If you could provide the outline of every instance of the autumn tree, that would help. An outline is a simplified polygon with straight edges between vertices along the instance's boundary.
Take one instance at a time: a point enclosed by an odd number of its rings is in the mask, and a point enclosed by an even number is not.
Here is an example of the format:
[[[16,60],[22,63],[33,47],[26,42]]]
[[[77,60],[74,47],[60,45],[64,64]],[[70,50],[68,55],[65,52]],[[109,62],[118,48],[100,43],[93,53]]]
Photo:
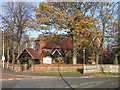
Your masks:
[[[38,29],[41,30],[41,29],[45,24],[48,29],[52,26],[53,27],[57,30],[69,31],[73,39],[73,64],[76,64],[77,58],[77,47],[79,44],[79,40],[82,40],[82,38],[80,39],[77,38],[77,34],[78,34],[80,30],[84,29],[88,29],[91,30],[93,19],[91,19],[92,17],[86,14],[90,8],[94,6],[97,3],[94,3],[90,2],[92,3],[76,2],[46,2],[48,3],[42,2],[41,4],[40,2],[39,8],[35,8],[34,11],[35,9],[36,15],[35,13],[36,18],[34,25],[31,24],[31,27],[34,26]]]
[[[2,37],[0,37],[0,42],[1,40],[0,45],[0,58],[2,61]],[[0,36],[2,36],[2,31],[0,31]]]
[[[109,36],[111,34],[107,33],[110,32],[112,30],[110,26],[113,25],[114,21],[114,15],[113,13],[115,12],[115,8],[117,4],[118,3],[112,2],[105,3],[101,2],[102,3],[98,3],[96,7],[96,8],[90,10],[92,11],[90,11],[93,18],[97,20],[98,23],[93,22],[94,27],[93,30],[93,38],[95,37],[93,44],[94,48],[96,63],[97,65],[99,60],[99,55],[100,55],[103,48],[105,38]],[[100,45],[99,46],[96,42],[97,39],[99,39],[102,38],[100,41]]]
[[[118,26],[119,24],[118,29],[118,33],[119,31],[118,36],[118,46],[119,44],[118,53],[120,50],[120,16],[119,18],[120,14],[120,2],[117,4],[119,5],[118,8],[118,19],[119,17],[118,22]],[[119,54],[118,62],[120,65],[120,56]]]
[[[23,36],[23,35],[26,31],[25,32],[27,25],[26,23],[29,22],[33,22],[31,21],[33,17],[32,16],[33,9],[34,7],[31,3],[23,2],[5,2],[6,3],[3,3],[2,8],[3,12],[2,15],[0,15],[2,18],[2,27],[6,32],[10,32],[11,37],[9,39],[10,43],[9,41],[10,44],[9,44],[11,48],[11,49],[13,53],[13,49],[16,49],[16,51],[19,55],[20,51],[21,40]],[[11,62],[14,63],[14,61]]]
[[[112,31],[110,32],[111,34],[110,33],[112,40],[113,38],[111,45],[112,46],[115,58],[114,64],[116,64],[120,63],[120,58],[119,60],[120,54],[120,28],[119,30],[120,24],[119,26],[120,20],[119,21],[120,18],[119,17],[120,13],[119,6],[114,13],[114,17],[117,17],[114,19],[114,23],[113,21],[111,26],[110,26]],[[118,5],[120,4],[119,2]]]

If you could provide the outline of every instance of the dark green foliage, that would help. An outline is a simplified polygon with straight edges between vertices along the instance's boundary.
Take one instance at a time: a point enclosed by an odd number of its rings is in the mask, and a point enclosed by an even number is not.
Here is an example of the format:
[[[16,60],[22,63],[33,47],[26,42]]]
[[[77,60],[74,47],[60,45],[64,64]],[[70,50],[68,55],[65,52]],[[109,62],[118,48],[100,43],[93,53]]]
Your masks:
[[[54,58],[56,63],[60,62],[58,60],[58,58]]]
[[[113,59],[109,57],[108,57],[104,59],[103,62],[105,64],[113,64],[114,63],[114,59]]]
[[[72,56],[67,56],[67,64],[72,64],[73,63],[72,60]]]
[[[33,64],[40,64],[40,63],[39,59],[37,59],[33,61]]]
[[[118,64],[120,64],[120,56],[118,56]]]

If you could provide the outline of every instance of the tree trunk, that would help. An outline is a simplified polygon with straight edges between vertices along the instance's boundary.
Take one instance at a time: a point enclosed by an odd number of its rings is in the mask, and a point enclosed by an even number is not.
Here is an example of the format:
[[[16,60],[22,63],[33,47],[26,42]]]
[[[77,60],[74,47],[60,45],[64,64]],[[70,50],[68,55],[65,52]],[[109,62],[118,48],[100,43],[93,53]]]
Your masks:
[[[14,34],[14,30],[12,28],[12,35],[11,40],[12,38],[12,44],[11,48],[12,52],[12,65],[14,62],[14,54],[13,56],[14,50],[13,51],[14,47],[14,39],[13,41]]]
[[[18,42],[18,56],[20,53],[20,44]]]
[[[77,60],[77,49],[75,39],[75,34],[73,34],[73,64],[76,64]]]
[[[98,65],[99,58],[99,54],[97,53],[96,52],[95,59],[96,60],[95,64]]]
[[[22,28],[20,28],[20,36],[18,42],[18,56],[20,52],[20,45],[22,34]]]
[[[113,64],[117,65],[118,63],[118,58],[115,54],[115,63]]]
[[[67,63],[67,53],[66,55],[67,51],[65,50],[64,49],[65,53],[64,51],[65,55],[65,63]]]
[[[16,63],[15,62],[15,58],[14,51],[13,49],[12,56],[12,64]]]

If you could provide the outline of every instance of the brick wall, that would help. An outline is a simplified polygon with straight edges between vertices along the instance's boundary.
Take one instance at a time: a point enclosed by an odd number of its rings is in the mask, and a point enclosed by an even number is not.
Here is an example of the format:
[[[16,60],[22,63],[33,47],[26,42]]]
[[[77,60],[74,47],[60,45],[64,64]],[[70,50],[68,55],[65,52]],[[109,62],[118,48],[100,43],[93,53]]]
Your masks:
[[[65,72],[72,71],[77,71],[83,68],[82,64],[73,65],[71,64],[65,64],[61,65],[55,64],[48,65],[44,64],[39,64],[41,65],[35,65],[31,67],[31,71],[41,71],[52,72],[56,71],[54,72],[59,71]]]
[[[4,62],[4,67],[5,69],[8,69],[16,72],[21,72],[22,71],[22,67],[18,65],[14,65],[9,63],[7,64],[7,62]],[[0,66],[3,67],[3,64],[1,60],[1,65]],[[7,65],[9,65],[7,66]]]
[[[85,66],[84,70],[83,67],[83,65],[81,64],[71,65],[73,64],[60,64],[62,65],[56,64],[49,64],[51,65],[44,64],[40,64],[38,65],[34,65],[29,69],[32,71],[41,71],[52,72],[56,71],[54,72],[59,71],[64,72],[79,71],[79,70],[83,69],[83,70],[84,73],[94,73],[103,72],[107,72],[118,73],[119,72],[120,74],[120,65],[112,65],[108,64],[110,65],[106,64],[94,65],[85,65]],[[22,67],[24,66],[17,65],[13,65],[9,63],[8,64],[8,69],[13,70],[11,71],[20,72],[24,70],[22,70],[23,68]],[[5,62],[5,68],[7,68],[7,62]],[[0,65],[2,68],[2,61],[0,61],[1,64]]]
[[[14,65],[14,71],[17,72],[21,72],[22,71],[22,67],[18,65]]]
[[[69,72],[73,71],[77,71],[83,68],[83,65],[81,64],[71,65],[73,64],[62,64],[64,65],[60,64],[62,65],[56,64],[49,64],[51,65],[45,64],[37,64],[39,65],[35,65],[31,66],[30,70],[33,71],[41,71],[52,72],[56,71],[55,72],[61,71],[62,72],[67,72],[71,71]],[[7,62],[5,62],[5,68],[9,69],[10,70],[17,72],[19,72],[24,71],[25,65],[20,65],[22,66],[18,65],[15,65],[8,63],[8,68],[7,67]],[[1,66],[2,68],[2,64],[1,62]]]

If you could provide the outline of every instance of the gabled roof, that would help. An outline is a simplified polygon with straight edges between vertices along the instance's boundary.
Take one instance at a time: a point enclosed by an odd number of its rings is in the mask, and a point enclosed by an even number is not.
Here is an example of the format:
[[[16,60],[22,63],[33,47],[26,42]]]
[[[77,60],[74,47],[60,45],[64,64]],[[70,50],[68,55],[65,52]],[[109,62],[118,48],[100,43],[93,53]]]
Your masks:
[[[39,35],[35,41],[39,41],[45,39],[47,37],[44,35]]]
[[[57,51],[59,54],[60,56],[61,54],[56,48],[52,53],[52,55]]]
[[[34,41],[38,41],[42,40],[44,44],[43,47],[44,48],[48,48],[61,49],[71,49],[71,51],[73,47],[72,38],[70,37],[59,37],[59,39],[54,38],[56,37],[50,38],[46,37],[48,36],[43,35],[39,35],[39,37]],[[52,43],[49,42],[53,41],[52,42]],[[46,38],[47,40],[45,40]],[[47,39],[47,38],[48,38],[49,39]],[[50,43],[50,44],[49,45],[49,43]]]
[[[17,57],[17,60],[21,54],[22,54],[24,50],[26,50],[32,58],[33,59],[40,59],[40,58],[36,52],[31,48],[24,48],[21,52]]]

